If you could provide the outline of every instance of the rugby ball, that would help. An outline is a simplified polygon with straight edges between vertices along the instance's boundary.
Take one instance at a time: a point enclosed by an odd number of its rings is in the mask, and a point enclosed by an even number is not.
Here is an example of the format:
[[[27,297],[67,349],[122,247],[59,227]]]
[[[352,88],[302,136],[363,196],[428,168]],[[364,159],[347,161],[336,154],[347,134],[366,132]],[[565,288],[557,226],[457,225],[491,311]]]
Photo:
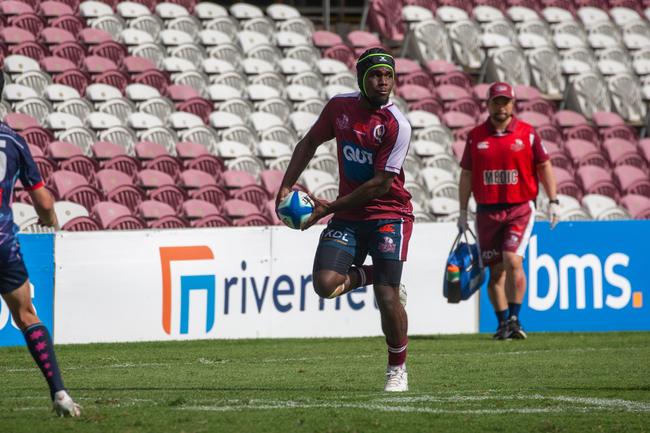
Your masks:
[[[312,200],[305,192],[293,190],[280,203],[277,210],[278,215],[281,221],[287,226],[293,229],[301,229],[313,212],[314,204]]]

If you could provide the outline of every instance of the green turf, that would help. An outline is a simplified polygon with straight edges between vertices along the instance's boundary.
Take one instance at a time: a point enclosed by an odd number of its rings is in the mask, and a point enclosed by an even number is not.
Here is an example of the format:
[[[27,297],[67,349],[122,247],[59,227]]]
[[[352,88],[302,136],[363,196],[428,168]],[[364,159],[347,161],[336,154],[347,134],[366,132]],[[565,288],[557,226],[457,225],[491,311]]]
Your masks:
[[[24,347],[0,349],[0,431],[4,433],[88,432],[386,432],[395,433],[428,432],[650,432],[650,333],[609,333],[605,334],[534,334],[526,341],[493,342],[486,335],[430,337],[411,337],[409,363],[410,392],[390,395],[382,391],[386,349],[382,339],[252,340],[58,346],[58,355],[70,393],[84,406],[82,419],[58,419],[50,412],[46,386]]]

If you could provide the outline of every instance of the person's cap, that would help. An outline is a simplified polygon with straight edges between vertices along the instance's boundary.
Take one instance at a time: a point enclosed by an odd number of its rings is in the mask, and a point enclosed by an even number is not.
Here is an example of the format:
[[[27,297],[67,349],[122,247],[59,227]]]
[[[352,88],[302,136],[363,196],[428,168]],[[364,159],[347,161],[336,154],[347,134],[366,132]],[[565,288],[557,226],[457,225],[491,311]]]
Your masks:
[[[502,82],[495,82],[489,87],[488,94],[488,101],[494,98],[499,97],[505,97],[509,99],[514,99],[515,97],[514,91],[512,87],[508,83]]]

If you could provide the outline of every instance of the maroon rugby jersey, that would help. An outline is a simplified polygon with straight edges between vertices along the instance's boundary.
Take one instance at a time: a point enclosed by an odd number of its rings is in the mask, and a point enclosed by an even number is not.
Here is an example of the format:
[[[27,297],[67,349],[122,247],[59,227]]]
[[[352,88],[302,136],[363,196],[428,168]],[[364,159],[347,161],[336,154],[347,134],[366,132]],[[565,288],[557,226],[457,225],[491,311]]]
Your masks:
[[[411,135],[411,127],[407,119],[391,101],[377,110],[370,110],[362,106],[360,92],[336,95],[329,100],[311,130],[311,134],[316,140],[324,142],[336,137],[339,171],[339,196],[347,195],[374,176],[376,171],[385,171],[396,173],[389,192],[378,198],[368,201],[361,208],[336,212],[335,217],[346,220],[406,219],[413,220],[411,196],[404,186],[405,177],[402,167],[408,151]]]
[[[461,168],[472,171],[472,189],[476,202],[480,204],[519,203],[535,200],[538,193],[538,179],[536,166],[548,160],[549,156],[540,138],[532,126],[518,119],[513,116],[506,130],[501,133],[497,132],[489,119],[469,132],[461,162]]]

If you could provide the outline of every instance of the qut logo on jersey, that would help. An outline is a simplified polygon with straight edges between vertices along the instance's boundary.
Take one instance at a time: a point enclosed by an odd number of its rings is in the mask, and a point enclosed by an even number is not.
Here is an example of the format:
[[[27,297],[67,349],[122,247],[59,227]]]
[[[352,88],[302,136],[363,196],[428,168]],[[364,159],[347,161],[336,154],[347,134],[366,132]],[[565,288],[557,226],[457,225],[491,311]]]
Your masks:
[[[372,152],[357,145],[351,142],[344,142],[342,147],[343,165],[345,177],[356,182],[364,182],[370,179],[374,176],[374,156]]]
[[[352,161],[361,164],[368,164],[372,165],[373,161],[373,153],[351,145],[345,145],[343,148],[343,152],[344,158],[348,161]]]
[[[598,310],[605,308],[619,310],[624,308],[631,304],[633,308],[643,308],[643,292],[632,292],[632,286],[629,280],[617,271],[619,267],[624,269],[629,266],[630,259],[628,255],[618,252],[613,252],[604,258],[604,263],[596,254],[586,254],[579,256],[571,253],[555,259],[550,254],[538,254],[537,236],[533,236],[530,241],[528,253],[528,272],[529,282],[528,305],[531,309],[538,311],[552,310],[559,301],[559,310],[568,310],[572,307],[570,303],[570,298],[575,298],[575,310],[583,310],[591,308]],[[588,270],[591,274],[592,305],[587,305],[587,289],[586,278]],[[544,272],[548,275],[548,290],[543,294],[539,283],[539,275]],[[575,297],[570,294],[570,287],[575,287]],[[605,281],[610,287],[605,294]],[[573,273],[575,280],[569,281]]]
[[[172,293],[171,264],[175,261],[202,260],[213,260],[214,256],[211,249],[206,246],[185,246],[181,247],[160,247],[160,254],[162,273],[162,288],[163,292],[162,319],[163,329],[169,336],[172,332],[171,324],[172,320]],[[205,333],[210,332],[214,325],[215,317],[215,292],[216,288],[215,275],[181,275],[180,280],[180,334],[188,334],[190,310],[190,292],[195,291],[206,291],[206,304]]]

